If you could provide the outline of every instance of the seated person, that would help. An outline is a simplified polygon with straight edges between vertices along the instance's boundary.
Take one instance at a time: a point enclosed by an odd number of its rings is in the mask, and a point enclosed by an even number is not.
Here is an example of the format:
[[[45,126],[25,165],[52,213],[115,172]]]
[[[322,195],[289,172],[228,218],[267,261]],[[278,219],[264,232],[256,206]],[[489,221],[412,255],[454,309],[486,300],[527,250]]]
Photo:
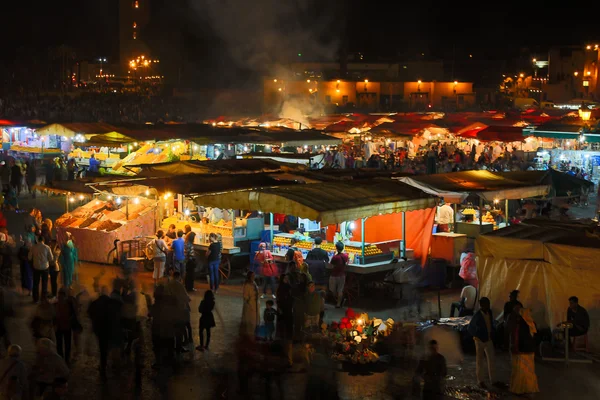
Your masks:
[[[589,316],[587,310],[578,304],[578,299],[575,295],[569,298],[569,307],[567,311],[567,322],[572,324],[573,328],[569,328],[569,337],[575,337],[584,335],[589,331],[590,321]]]
[[[475,305],[477,296],[477,289],[473,286],[467,285],[462,289],[459,302],[453,302],[451,306],[450,317],[454,317],[455,311],[458,309],[459,314],[457,315],[460,317],[467,315],[473,315]]]

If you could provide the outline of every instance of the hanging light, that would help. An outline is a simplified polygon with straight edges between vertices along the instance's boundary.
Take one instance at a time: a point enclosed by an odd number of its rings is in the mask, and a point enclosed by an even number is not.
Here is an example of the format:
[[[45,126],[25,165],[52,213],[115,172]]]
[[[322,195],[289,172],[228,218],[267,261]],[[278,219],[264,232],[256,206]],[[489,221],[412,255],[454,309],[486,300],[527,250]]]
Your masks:
[[[185,209],[184,214],[186,217],[190,215],[190,211],[189,209]]]
[[[74,197],[70,197],[69,200],[71,203],[75,202],[75,198]]]
[[[138,204],[140,203],[140,199],[136,197],[137,198],[134,198],[133,202],[135,203],[133,204]]]
[[[121,197],[117,197],[116,200],[116,204],[119,204],[117,205],[121,204],[122,200]]]
[[[150,194],[150,193],[149,189],[146,189],[145,194],[147,196],[151,195]]]
[[[79,200],[84,200],[84,196],[83,195],[79,195]]]
[[[113,199],[113,196],[109,195],[107,198],[109,201]]]

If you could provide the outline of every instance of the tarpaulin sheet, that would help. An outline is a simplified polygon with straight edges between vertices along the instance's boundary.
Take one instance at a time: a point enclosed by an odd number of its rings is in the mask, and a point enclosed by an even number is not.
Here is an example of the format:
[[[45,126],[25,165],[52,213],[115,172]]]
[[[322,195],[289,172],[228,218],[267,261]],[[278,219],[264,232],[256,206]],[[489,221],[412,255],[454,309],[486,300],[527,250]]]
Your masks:
[[[283,213],[320,222],[324,225],[333,224],[379,215],[434,207],[436,201],[434,197],[399,181],[383,179],[362,180],[353,182],[332,182],[270,188],[262,188],[249,191],[235,191],[217,194],[200,196],[194,198],[197,204],[207,206],[232,209],[255,210],[265,212]]]
[[[478,237],[476,244],[476,250],[477,254],[485,257],[489,257],[513,259],[544,260],[544,244],[536,240],[525,240],[483,235]]]
[[[481,296],[490,298],[493,310],[498,317],[502,311],[504,302],[508,300],[508,294],[515,289],[520,290],[519,299],[525,307],[531,309],[535,321],[539,328],[552,327],[565,320],[568,306],[568,298],[576,295],[579,299],[579,304],[586,308],[590,316],[592,323],[588,334],[591,346],[597,348],[600,344],[600,325],[594,322],[600,320],[600,304],[598,296],[600,292],[600,269],[597,264],[584,264],[572,267],[564,264],[552,264],[542,261],[512,260],[487,257],[477,257],[477,269]]]
[[[431,241],[434,220],[436,208],[428,208],[426,209],[410,211],[405,213],[406,219],[406,248],[413,249],[414,253],[415,259],[420,259],[422,267],[425,264],[428,254]],[[369,243],[382,242],[397,239],[402,239],[402,213],[395,213],[393,214],[370,217],[365,222],[365,241]],[[353,240],[360,240],[361,236],[361,225],[360,220],[356,220],[355,223],[356,228],[353,236]]]

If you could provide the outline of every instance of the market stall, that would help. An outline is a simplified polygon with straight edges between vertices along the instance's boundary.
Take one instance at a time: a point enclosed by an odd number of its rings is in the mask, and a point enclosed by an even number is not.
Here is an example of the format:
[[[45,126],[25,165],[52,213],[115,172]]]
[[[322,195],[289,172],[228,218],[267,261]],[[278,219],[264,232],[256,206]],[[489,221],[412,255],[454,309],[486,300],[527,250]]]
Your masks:
[[[264,218],[221,207],[197,207],[191,199],[199,194],[214,193],[231,190],[242,190],[254,187],[268,187],[296,183],[287,173],[279,177],[275,170],[275,163],[266,161],[250,160],[240,162],[238,174],[228,174],[223,171],[233,167],[234,160],[204,162],[184,162],[148,167],[152,169],[157,168],[155,176],[124,177],[118,179],[95,182],[91,184],[97,191],[111,193],[115,196],[148,197],[157,200],[157,227],[166,231],[171,224],[182,230],[188,225],[196,233],[195,244],[197,251],[202,252],[207,250],[209,233],[216,233],[221,238],[223,255],[220,270],[224,279],[228,278],[231,271],[231,257],[249,253],[250,241],[259,239],[264,229]],[[268,166],[274,170],[272,174],[260,173],[259,167],[265,168]],[[155,233],[154,228],[144,233],[146,235]],[[246,168],[253,168],[257,173],[251,173]],[[201,171],[214,173],[189,173]]]
[[[363,276],[383,273],[399,267],[398,259],[408,256],[408,248],[412,247],[415,258],[424,261],[427,256],[434,213],[435,199],[420,190],[390,179],[374,179],[351,182],[332,182],[237,191],[198,196],[195,200],[197,204],[235,209],[256,210],[271,214],[270,234],[273,252],[281,256],[292,244],[305,254],[313,247],[313,238],[309,235],[296,235],[292,237],[286,232],[276,233],[273,228],[273,213],[293,215],[320,223],[320,227],[325,230],[324,236],[327,240],[322,247],[330,253],[336,241],[345,242],[347,252],[352,261],[347,268],[346,293],[352,300],[359,296]]]
[[[431,251],[433,257],[445,259],[451,265],[458,265],[460,253],[466,248],[468,243],[482,233],[489,232],[507,226],[510,217],[509,212],[509,201],[545,196],[549,193],[549,184],[540,182],[528,183],[506,178],[499,174],[486,171],[466,171],[452,173],[398,178],[403,182],[444,199],[445,203],[452,204],[454,210],[452,234],[444,232],[434,234]]]
[[[106,196],[106,200],[95,199],[64,214],[55,221],[58,241],[65,240],[66,232],[71,233],[78,248],[80,260],[101,263],[106,263],[109,254],[114,247],[114,240],[127,240],[139,236],[145,236],[154,232],[156,216],[156,201],[141,197],[129,198]]]
[[[538,328],[553,327],[566,319],[569,297],[578,296],[580,305],[587,309],[591,321],[597,321],[600,316],[600,309],[597,297],[600,290],[600,270],[597,263],[600,258],[600,237],[597,226],[574,222],[566,223],[544,219],[531,219],[505,229],[479,236],[476,241],[477,271],[479,282],[480,295],[490,298],[492,309],[500,311],[508,293],[516,289],[520,290],[519,299],[531,311]],[[592,322],[588,335],[591,348],[597,348],[600,341],[600,326]]]

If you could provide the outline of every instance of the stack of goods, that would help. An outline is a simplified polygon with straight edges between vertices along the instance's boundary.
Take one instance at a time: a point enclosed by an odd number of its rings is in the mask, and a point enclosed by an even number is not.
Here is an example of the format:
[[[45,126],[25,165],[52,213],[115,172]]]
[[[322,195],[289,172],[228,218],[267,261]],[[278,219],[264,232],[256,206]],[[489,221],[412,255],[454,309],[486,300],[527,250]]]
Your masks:
[[[333,343],[335,348],[332,357],[334,360],[359,364],[376,363],[379,359],[379,355],[373,351],[371,347],[377,342],[377,340],[390,335],[393,329],[394,322],[391,318],[385,321],[376,318],[370,319],[367,313],[358,315],[350,308],[346,310],[345,317],[338,322],[333,322],[329,325],[325,324],[322,325],[322,334]]]
[[[468,207],[464,209],[463,208],[462,213],[465,218],[465,222],[469,222],[473,221],[477,212],[473,207]]]
[[[488,212],[483,216],[482,221],[484,223],[492,223],[496,228],[496,225],[494,217],[490,211],[486,211]]]
[[[288,237],[276,236],[273,239],[273,244],[272,249],[273,253],[278,254],[285,254],[288,250],[291,245],[291,238]]]
[[[80,149],[76,149],[69,153],[68,158],[82,158],[87,159],[91,158],[92,154],[94,155],[97,160],[102,161],[109,159],[119,160],[120,158],[119,154],[113,153],[97,152],[89,151],[85,151]]]
[[[118,209],[114,209],[114,204],[98,200],[94,200],[70,212],[63,215],[56,220],[56,226],[84,229],[88,229],[108,232],[116,230],[128,222],[126,215],[125,205],[123,203]],[[152,207],[152,202],[148,200],[142,199],[139,204],[129,204],[129,221],[133,220]]]

